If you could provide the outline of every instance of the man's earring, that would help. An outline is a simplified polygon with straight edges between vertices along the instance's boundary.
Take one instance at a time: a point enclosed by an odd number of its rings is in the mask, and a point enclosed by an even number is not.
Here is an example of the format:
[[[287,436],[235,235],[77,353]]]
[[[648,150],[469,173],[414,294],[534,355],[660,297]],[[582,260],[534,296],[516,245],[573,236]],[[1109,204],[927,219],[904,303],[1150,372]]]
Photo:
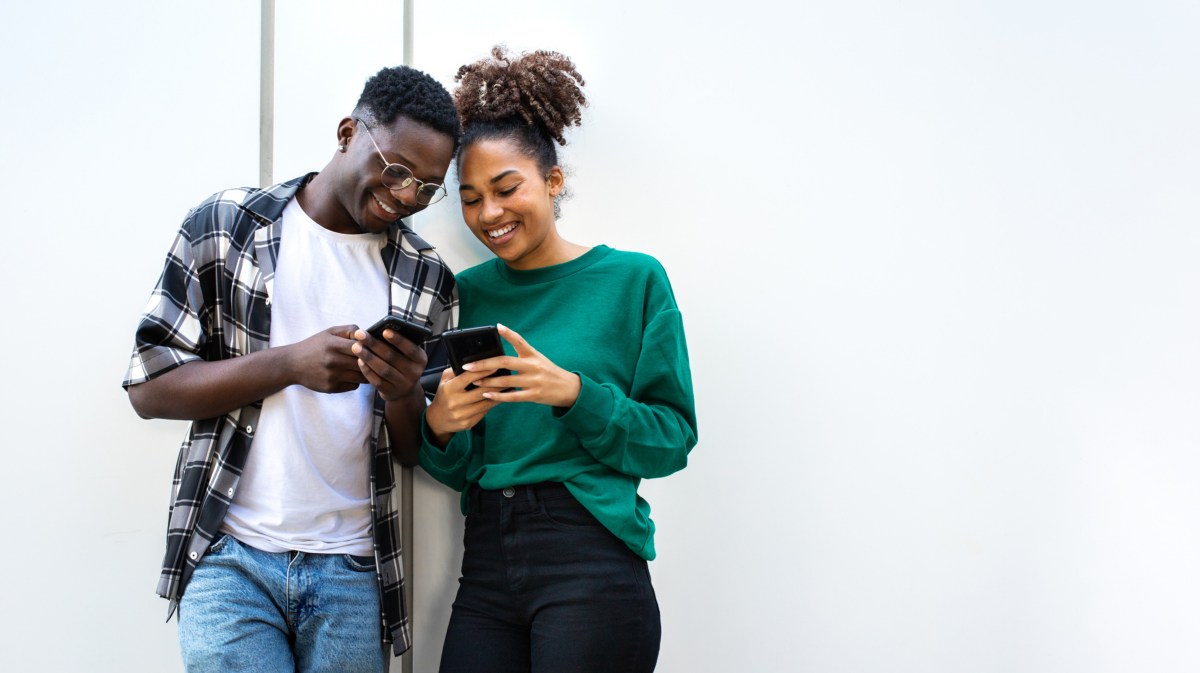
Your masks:
[[[345,144],[340,144],[338,147],[338,151],[343,153],[347,150],[347,145]]]

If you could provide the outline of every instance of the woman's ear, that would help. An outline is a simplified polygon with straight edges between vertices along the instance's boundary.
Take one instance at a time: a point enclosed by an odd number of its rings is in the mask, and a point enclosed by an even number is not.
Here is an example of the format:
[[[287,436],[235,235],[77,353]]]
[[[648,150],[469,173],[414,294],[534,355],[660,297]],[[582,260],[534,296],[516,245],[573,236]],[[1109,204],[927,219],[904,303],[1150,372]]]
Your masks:
[[[561,167],[557,166],[552,167],[546,177],[546,182],[549,188],[549,194],[552,198],[557,196],[562,192],[564,185],[564,175]]]

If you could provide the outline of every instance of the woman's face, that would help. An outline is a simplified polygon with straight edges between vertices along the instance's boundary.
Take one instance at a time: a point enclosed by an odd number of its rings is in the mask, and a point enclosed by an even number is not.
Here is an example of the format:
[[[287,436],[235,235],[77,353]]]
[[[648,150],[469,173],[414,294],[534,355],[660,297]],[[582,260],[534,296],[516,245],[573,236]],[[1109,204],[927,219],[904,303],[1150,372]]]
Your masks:
[[[557,233],[553,211],[553,200],[563,188],[563,175],[561,169],[555,165],[546,176],[539,169],[535,160],[526,156],[512,140],[481,140],[463,149],[460,159],[460,194],[464,221],[477,238],[513,269],[527,270],[558,263],[557,255],[562,242]]]

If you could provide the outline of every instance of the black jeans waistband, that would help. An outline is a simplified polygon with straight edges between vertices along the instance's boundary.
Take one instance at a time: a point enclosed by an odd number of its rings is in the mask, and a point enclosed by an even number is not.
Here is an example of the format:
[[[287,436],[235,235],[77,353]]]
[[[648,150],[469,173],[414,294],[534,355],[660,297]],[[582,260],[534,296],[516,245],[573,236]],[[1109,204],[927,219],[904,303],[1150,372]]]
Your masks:
[[[469,501],[472,507],[492,507],[508,503],[524,503],[535,504],[541,500],[549,500],[572,496],[564,484],[557,482],[543,482],[535,484],[520,485],[499,489],[484,489],[476,485],[472,485],[469,491]]]

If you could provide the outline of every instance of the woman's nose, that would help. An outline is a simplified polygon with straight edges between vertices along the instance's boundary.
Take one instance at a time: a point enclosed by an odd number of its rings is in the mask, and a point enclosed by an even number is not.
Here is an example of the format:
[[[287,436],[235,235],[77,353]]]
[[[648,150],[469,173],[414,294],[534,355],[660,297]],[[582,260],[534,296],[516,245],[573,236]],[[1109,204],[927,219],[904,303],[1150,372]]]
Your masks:
[[[498,220],[503,215],[503,208],[493,200],[484,198],[480,212],[481,220],[485,223],[492,223]]]

